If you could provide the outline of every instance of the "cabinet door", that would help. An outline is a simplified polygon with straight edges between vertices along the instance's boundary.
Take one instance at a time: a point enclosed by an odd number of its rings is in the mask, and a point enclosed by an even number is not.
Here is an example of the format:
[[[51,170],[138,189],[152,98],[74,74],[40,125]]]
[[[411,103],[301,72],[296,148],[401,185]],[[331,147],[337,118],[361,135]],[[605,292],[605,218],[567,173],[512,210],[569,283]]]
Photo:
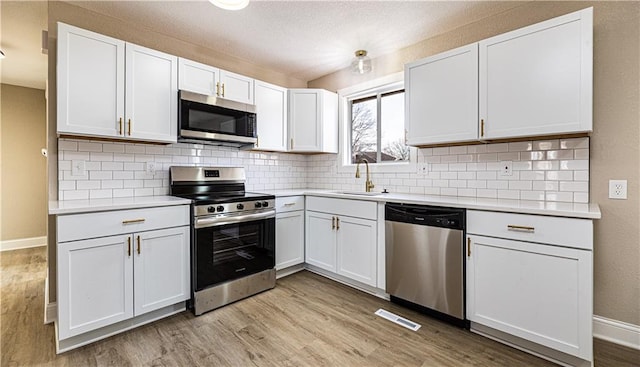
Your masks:
[[[125,136],[131,139],[175,143],[177,139],[177,57],[128,43],[126,49],[126,63],[127,67],[126,80],[126,127]]]
[[[220,94],[223,98],[249,104],[254,104],[254,97],[253,93],[254,89],[254,79],[241,75],[222,70],[220,70]]]
[[[219,82],[219,69],[211,66],[195,62],[187,59],[179,58],[179,70],[178,74],[179,78],[179,89],[211,96],[215,96],[217,83]]]
[[[336,273],[336,240],[335,217],[329,214],[307,211],[305,223],[305,262]]]
[[[125,42],[58,22],[57,75],[57,134],[116,137],[121,136],[120,122],[124,117],[125,59]]]
[[[321,152],[321,120],[322,116],[321,107],[321,94],[319,90],[294,89],[289,91],[289,101],[290,151],[313,152]]]
[[[407,145],[422,145],[442,143],[472,141],[478,139],[478,48],[477,43],[459,48],[412,63],[405,66],[405,86],[406,90],[405,123],[407,130]]]
[[[121,235],[95,239],[61,243],[58,246],[57,275],[58,335],[59,339],[64,339],[106,326],[133,317],[133,252],[131,236]]]
[[[300,264],[304,262],[304,211],[292,211],[294,212],[278,213],[276,216],[276,262],[275,266],[277,271],[294,265]]]
[[[189,299],[190,295],[190,239],[188,226],[139,233],[134,235],[135,242],[134,287],[134,312],[136,316]]]
[[[479,42],[480,88],[480,118],[484,123],[482,138],[486,139],[582,132],[592,131],[592,69],[593,9],[589,8]]]
[[[479,236],[468,236],[471,252],[467,254],[467,316],[469,320],[587,360],[592,360],[592,255],[590,251]]]
[[[286,151],[287,145],[287,89],[256,80],[255,83],[255,102],[257,109],[257,127],[258,141],[254,148],[261,150],[280,151]]]
[[[338,274],[342,275],[371,286],[376,286],[377,246],[377,234],[376,221],[340,216],[337,220],[337,270]]]

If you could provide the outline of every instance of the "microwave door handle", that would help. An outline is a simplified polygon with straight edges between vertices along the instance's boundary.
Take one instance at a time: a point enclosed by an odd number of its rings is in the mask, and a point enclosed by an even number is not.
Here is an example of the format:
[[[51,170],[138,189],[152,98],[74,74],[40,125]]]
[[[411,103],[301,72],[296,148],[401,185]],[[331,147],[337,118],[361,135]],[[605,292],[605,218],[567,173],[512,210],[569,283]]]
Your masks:
[[[196,219],[194,225],[195,229],[224,225],[263,219],[275,218],[276,210],[273,210],[265,212],[250,214],[233,216],[223,217],[212,217],[200,218]]]

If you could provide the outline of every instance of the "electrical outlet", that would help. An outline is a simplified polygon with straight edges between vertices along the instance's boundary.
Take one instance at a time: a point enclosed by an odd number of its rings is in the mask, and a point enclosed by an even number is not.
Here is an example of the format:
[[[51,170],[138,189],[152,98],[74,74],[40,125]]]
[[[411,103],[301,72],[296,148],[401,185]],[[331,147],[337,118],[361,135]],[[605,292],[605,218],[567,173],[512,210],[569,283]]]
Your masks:
[[[512,161],[501,161],[500,164],[500,176],[512,176],[512,165],[513,165]]]
[[[71,175],[74,176],[84,176],[86,173],[86,168],[85,161],[83,160],[72,160],[72,170]]]
[[[418,164],[418,173],[421,174],[427,174],[429,171],[428,167],[428,163],[422,163]]]
[[[156,165],[155,162],[147,162],[146,165],[146,173],[151,174],[155,174],[156,169]]]
[[[627,180],[609,180],[609,199],[627,199]]]

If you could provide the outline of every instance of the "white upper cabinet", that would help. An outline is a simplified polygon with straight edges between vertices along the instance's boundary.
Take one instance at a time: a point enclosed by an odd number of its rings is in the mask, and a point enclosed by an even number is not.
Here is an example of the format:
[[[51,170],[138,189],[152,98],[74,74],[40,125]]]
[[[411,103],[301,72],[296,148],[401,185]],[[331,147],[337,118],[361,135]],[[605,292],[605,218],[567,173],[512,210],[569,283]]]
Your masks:
[[[127,119],[126,124],[126,138],[141,140],[175,142],[177,137],[177,57],[132,44],[126,43],[126,87],[125,110]]]
[[[117,137],[123,137],[125,73],[125,42],[109,37],[64,24],[58,22],[57,77],[57,134]]]
[[[206,95],[219,97],[247,104],[254,104],[254,80],[248,77],[230,72],[208,65],[196,62],[189,59],[179,58],[179,89]]]
[[[64,24],[58,22],[57,97],[57,132],[61,135],[73,135],[172,143],[177,141],[177,58],[173,56]]]
[[[321,89],[289,89],[289,132],[290,140],[289,150],[293,152],[326,153],[338,153],[338,99],[337,94]]]
[[[408,145],[417,146],[485,140],[592,132],[593,13],[593,9],[589,8],[559,17],[439,54],[405,65],[405,84],[406,92],[405,121]]]
[[[480,139],[489,139],[583,132],[592,131],[593,8],[588,8],[479,42],[480,92],[480,116],[481,124]]]
[[[287,147],[287,89],[257,80],[256,79],[254,96],[257,113],[257,130],[258,140],[255,146],[256,150],[281,151],[286,151]]]
[[[183,58],[179,58],[179,89],[193,92],[205,95],[217,95],[216,90],[216,86],[219,90],[219,69],[208,65],[203,64]]]
[[[220,70],[220,96],[226,99],[248,104],[254,104],[254,79],[245,76],[222,70]]]
[[[405,125],[407,129],[407,144],[413,146],[477,140],[478,112],[478,44],[472,44],[430,57],[405,65],[405,88],[407,92],[405,102]]]

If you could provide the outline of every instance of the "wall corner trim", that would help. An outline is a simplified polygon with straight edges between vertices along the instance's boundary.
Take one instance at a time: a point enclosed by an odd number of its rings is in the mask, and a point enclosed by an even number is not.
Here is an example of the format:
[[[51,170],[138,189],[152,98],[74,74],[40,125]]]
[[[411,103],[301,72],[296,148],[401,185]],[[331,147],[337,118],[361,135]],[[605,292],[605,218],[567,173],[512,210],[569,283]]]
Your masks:
[[[595,315],[593,316],[593,337],[638,350],[640,350],[640,326],[627,323]]]
[[[47,239],[46,235],[41,237],[23,238],[19,239],[0,241],[0,251],[5,251],[21,249],[36,247],[45,246],[47,245]]]

